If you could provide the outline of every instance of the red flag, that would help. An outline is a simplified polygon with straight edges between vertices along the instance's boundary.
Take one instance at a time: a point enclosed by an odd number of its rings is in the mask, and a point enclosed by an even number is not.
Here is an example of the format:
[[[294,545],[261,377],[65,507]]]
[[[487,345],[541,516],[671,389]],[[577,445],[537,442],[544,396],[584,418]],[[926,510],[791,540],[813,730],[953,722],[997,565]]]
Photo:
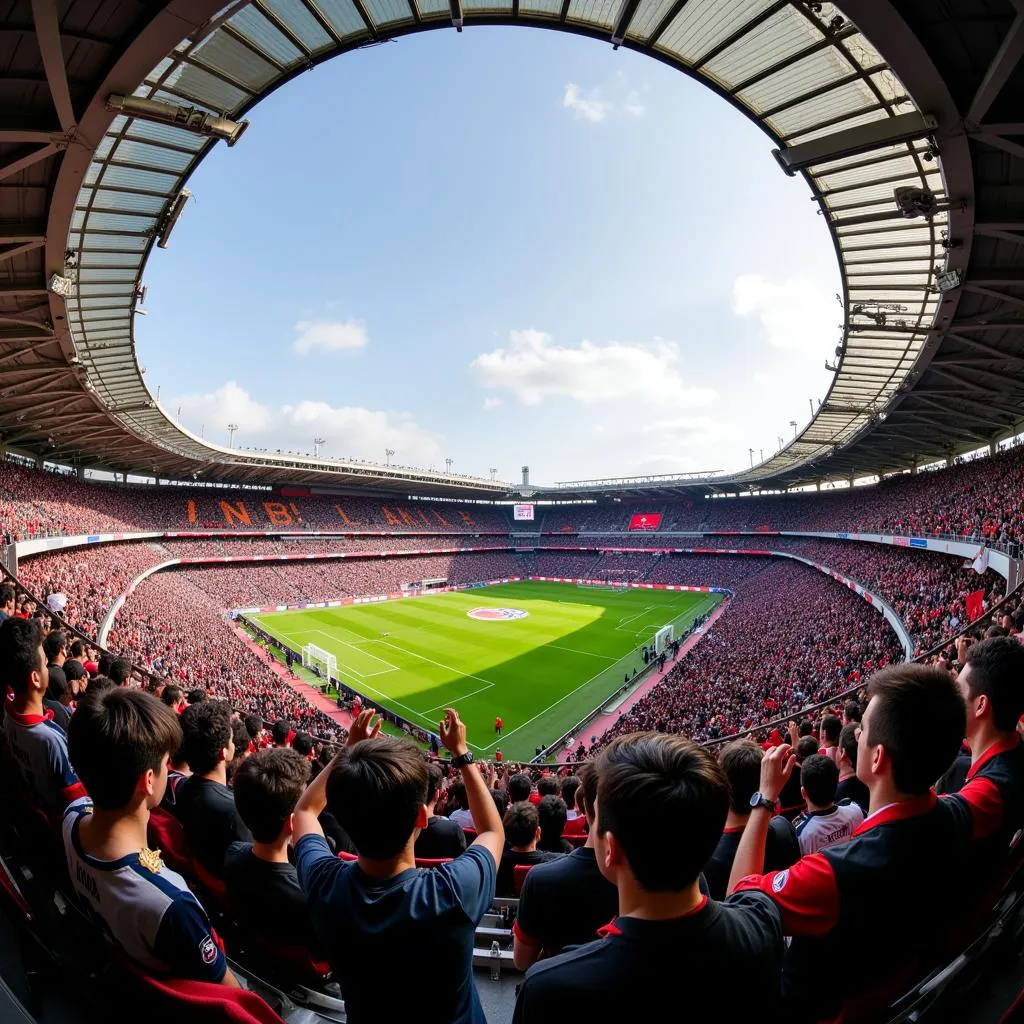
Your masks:
[[[972,622],[981,617],[983,613],[983,607],[984,589],[979,589],[971,593],[967,594],[965,602],[968,621]]]

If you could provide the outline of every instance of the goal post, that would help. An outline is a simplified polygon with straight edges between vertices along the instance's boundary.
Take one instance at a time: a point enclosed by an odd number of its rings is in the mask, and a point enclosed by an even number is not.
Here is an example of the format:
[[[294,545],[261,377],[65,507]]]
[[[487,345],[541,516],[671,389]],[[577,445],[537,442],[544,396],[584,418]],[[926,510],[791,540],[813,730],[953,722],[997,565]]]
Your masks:
[[[656,654],[660,656],[674,640],[674,628],[671,623],[659,629],[656,633],[654,639],[654,649]]]
[[[302,647],[302,663],[304,667],[311,670],[328,681],[337,678],[337,659],[335,655],[314,644],[308,644]]]

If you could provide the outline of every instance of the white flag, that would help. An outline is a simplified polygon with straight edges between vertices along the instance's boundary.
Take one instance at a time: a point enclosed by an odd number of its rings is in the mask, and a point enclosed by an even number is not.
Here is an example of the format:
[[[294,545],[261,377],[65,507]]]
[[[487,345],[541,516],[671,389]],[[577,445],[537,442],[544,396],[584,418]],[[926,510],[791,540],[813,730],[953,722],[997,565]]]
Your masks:
[[[971,564],[976,573],[980,575],[985,573],[989,566],[989,549],[986,547],[982,547]]]

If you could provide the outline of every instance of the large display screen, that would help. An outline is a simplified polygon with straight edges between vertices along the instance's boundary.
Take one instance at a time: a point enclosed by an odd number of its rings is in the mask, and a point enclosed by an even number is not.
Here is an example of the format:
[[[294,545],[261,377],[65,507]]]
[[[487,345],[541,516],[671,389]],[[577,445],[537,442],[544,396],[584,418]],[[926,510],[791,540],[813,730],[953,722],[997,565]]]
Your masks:
[[[514,521],[533,521],[535,517],[534,512],[535,506],[532,504],[514,504]]]
[[[636,514],[632,515],[629,525],[629,531],[653,531],[658,529],[661,523],[662,517],[662,513],[649,513],[645,514]]]

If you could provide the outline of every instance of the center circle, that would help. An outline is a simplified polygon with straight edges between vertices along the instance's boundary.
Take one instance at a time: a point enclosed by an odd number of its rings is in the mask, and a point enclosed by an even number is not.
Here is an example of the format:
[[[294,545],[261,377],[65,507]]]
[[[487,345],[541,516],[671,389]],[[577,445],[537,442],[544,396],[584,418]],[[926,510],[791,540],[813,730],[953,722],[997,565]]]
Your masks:
[[[471,618],[479,620],[490,621],[523,619],[529,615],[528,611],[520,609],[495,607],[480,607],[468,611],[467,615]]]

